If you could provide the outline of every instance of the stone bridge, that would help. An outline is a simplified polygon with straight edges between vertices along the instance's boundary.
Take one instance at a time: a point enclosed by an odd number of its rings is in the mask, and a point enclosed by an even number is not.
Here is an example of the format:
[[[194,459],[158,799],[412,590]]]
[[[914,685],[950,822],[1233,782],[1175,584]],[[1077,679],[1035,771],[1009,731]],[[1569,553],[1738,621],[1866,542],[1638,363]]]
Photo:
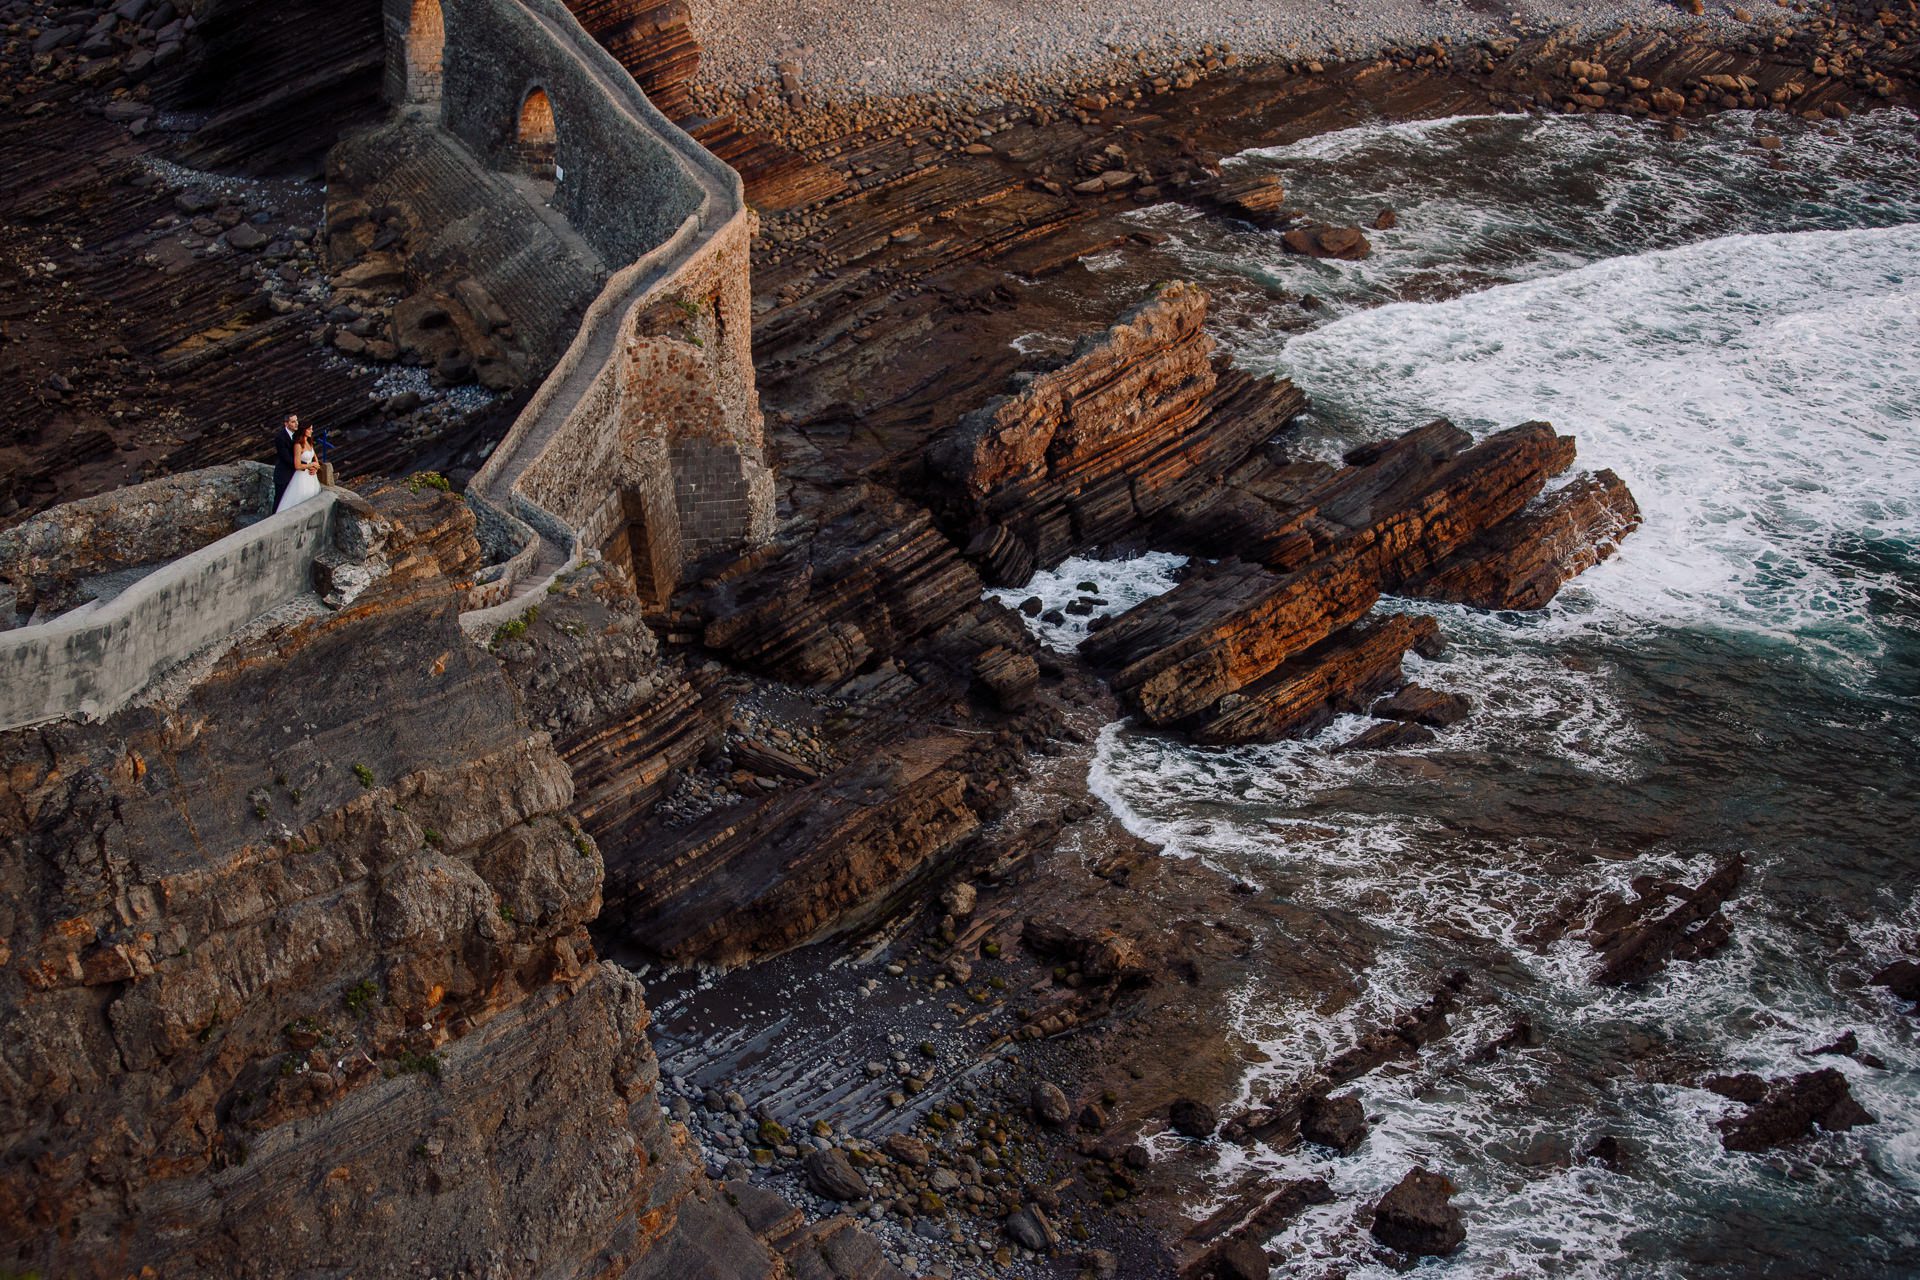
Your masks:
[[[495,562],[473,586],[462,622],[469,635],[485,636],[569,565],[602,554],[626,567],[643,600],[662,604],[694,560],[761,541],[771,530],[773,498],[750,350],[750,247],[755,227],[738,175],[664,117],[558,0],[384,0],[387,96],[410,144],[391,163],[435,165],[424,179],[484,217],[489,202],[527,200],[607,265],[604,284],[552,369],[466,491]],[[314,599],[315,560],[335,553],[338,491],[258,524],[234,502],[219,506],[157,569],[140,564],[138,582],[103,607],[0,631],[0,729],[62,716],[105,716],[125,705],[167,670],[301,596]],[[261,482],[244,466],[171,478],[183,494],[249,492]],[[56,508],[43,523],[57,531],[76,519],[87,528],[141,505],[131,489],[92,500],[105,514]],[[0,586],[29,571],[57,576],[59,567],[4,544]]]
[[[468,495],[505,558],[474,589],[468,631],[483,634],[517,609],[516,601],[583,557],[603,553],[628,568],[643,599],[662,603],[691,561],[759,541],[771,530],[773,498],[751,358],[749,254],[754,225],[738,175],[665,118],[558,0],[387,0],[387,93],[406,117],[443,131],[482,164],[522,179],[521,191],[550,205],[613,270],[555,367],[468,487]]]

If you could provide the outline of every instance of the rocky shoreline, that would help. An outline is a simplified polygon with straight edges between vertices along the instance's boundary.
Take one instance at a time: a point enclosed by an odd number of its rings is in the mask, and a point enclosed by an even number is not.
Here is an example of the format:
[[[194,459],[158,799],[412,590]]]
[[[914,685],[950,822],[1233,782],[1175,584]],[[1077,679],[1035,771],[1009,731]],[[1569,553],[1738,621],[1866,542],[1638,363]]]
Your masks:
[[[355,1091],[461,1102],[487,1078],[525,1086],[570,1153],[391,1134],[392,1177],[328,1192],[346,1216],[449,1191],[483,1196],[553,1162],[600,1169],[575,1242],[515,1218],[501,1249],[594,1256],[593,1231],[613,1220],[632,1275],[760,1274],[781,1263],[804,1275],[1265,1276],[1264,1239],[1334,1193],[1323,1181],[1209,1180],[1216,1143],[1354,1147],[1369,1124],[1347,1087],[1420,1058],[1471,1011],[1503,1015],[1467,975],[1435,973],[1426,996],[1284,1088],[1247,1100],[1228,1005],[1251,982],[1334,1009],[1354,999],[1374,955],[1335,919],[1131,836],[1086,788],[1098,732],[1127,712],[1209,744],[1308,734],[1342,711],[1377,717],[1345,750],[1389,752],[1454,724],[1471,706],[1402,681],[1403,652],[1443,653],[1429,618],[1365,616],[1383,590],[1502,609],[1534,609],[1632,532],[1638,508],[1606,470],[1538,495],[1573,459],[1573,441],[1532,423],[1476,443],[1439,421],[1326,464],[1287,454],[1282,428],[1304,399],[1215,352],[1197,288],[1137,289],[1120,315],[1086,258],[1152,246],[1121,214],[1164,199],[1297,234],[1304,253],[1363,253],[1366,228],[1330,227],[1221,165],[1233,151],[1359,121],[1503,110],[1619,112],[1669,125],[1729,107],[1828,116],[1914,96],[1913,16],[1839,7],[1775,32],[1744,18],[1704,35],[1626,28],[1582,39],[1527,32],[1344,61],[1245,62],[1234,49],[975,100],[846,101],[794,87],[694,80],[672,15],[626,49],[643,85],[706,119],[768,203],[756,257],[755,350],[780,479],[782,528],[772,544],[702,572],[659,608],[605,567],[575,574],[480,654],[454,634],[449,587],[478,566],[471,515],[433,486],[397,486],[377,498],[406,569],[351,619],[277,635],[236,655],[178,719],[152,711],[97,731],[14,735],[5,790],[17,990],[49,991],[23,1044],[57,1058],[62,1028],[137,976],[163,978],[141,1025],[115,1018],[116,1049],[168,1063],[139,1087],[181,1097],[165,1131],[84,1150],[73,1135],[107,1129],[126,1079],[35,1076],[6,1126],[59,1170],[9,1175],[9,1235],[112,1226],[101,1176],[148,1188],[180,1161],[235,1184],[252,1135],[325,1118]],[[1597,981],[1632,983],[1724,945],[1739,864],[1694,885],[1641,884],[1634,898],[1571,903],[1536,934],[1591,942]],[[1227,560],[1093,629],[1079,655],[1048,649],[986,592],[1075,554],[1152,548]],[[126,858],[164,860],[174,819],[132,803],[152,759],[241,816],[195,833],[260,917],[150,921],[113,886]],[[389,364],[460,386],[498,322],[433,324],[408,359],[396,309],[306,309],[301,319],[352,366],[343,405]],[[239,714],[267,677],[298,680],[343,651],[386,652],[393,662],[321,706],[323,750],[252,769]],[[1691,1073],[1751,1110],[1726,1126],[1731,1151],[1871,1121],[1827,1070],[1772,1081]],[[1354,1221],[1395,1256],[1447,1252],[1468,1232],[1442,1175],[1413,1169]],[[276,968],[269,995],[217,988],[220,947],[277,955],[273,919],[305,908],[342,921],[323,957]],[[402,474],[435,459],[460,480],[489,436],[485,414],[368,449],[365,468]],[[335,196],[333,267],[388,268],[406,215]],[[281,1212],[339,1260],[362,1246],[286,1187],[249,1203],[264,1241]],[[414,727],[353,783],[354,695],[377,698]],[[12,441],[60,493],[112,483],[83,452],[21,433]],[[553,1095],[511,1047],[523,1021],[579,1053],[571,1091]],[[109,389],[126,373],[106,346],[59,376]],[[363,877],[322,885],[321,843],[360,849]],[[211,244],[255,216],[239,201],[159,216],[212,218]],[[514,805],[463,824],[458,808],[506,778]],[[184,367],[213,396],[252,365]],[[1524,1051],[1536,1033],[1512,1019],[1481,1053]],[[299,268],[321,243],[287,229],[281,258]],[[51,234],[79,185],[42,191]],[[1014,338],[1085,336],[1035,359]],[[457,884],[460,921],[435,917],[442,882]],[[60,862],[102,830],[99,866]],[[237,433],[173,455],[176,460],[242,447]],[[30,55],[55,82],[68,42]],[[8,375],[53,391],[29,359]],[[1104,611],[1097,575],[1075,603]],[[363,920],[331,893],[374,901]],[[382,422],[418,411],[381,398]]]

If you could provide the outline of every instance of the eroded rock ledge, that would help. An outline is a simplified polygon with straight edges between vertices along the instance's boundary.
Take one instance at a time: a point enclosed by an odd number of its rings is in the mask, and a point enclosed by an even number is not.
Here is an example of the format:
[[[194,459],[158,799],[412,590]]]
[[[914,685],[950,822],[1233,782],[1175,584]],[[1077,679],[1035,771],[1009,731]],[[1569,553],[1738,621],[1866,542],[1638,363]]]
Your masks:
[[[952,487],[942,510],[989,581],[1017,583],[1076,549],[1131,538],[1220,562],[1196,569],[1174,590],[1134,608],[1088,638],[1081,650],[1143,721],[1219,745],[1305,735],[1401,686],[1401,657],[1409,648],[1436,657],[1442,644],[1432,619],[1371,612],[1383,593],[1501,608],[1542,608],[1566,580],[1608,556],[1639,519],[1631,494],[1612,472],[1581,476],[1543,498],[1547,485],[1572,464],[1575,442],[1536,421],[1476,440],[1443,419],[1350,452],[1341,466],[1292,459],[1270,442],[1306,402],[1293,386],[1217,365],[1204,325],[1207,296],[1191,283],[1164,286],[1064,364],[969,416],[933,447],[929,470]]]

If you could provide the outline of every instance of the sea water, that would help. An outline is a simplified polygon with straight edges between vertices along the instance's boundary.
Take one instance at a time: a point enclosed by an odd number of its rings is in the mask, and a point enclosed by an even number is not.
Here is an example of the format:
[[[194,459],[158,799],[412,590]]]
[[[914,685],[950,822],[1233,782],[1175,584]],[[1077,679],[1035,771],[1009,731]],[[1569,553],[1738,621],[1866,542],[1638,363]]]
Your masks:
[[[1646,520],[1616,555],[1534,614],[1390,601],[1436,615],[1453,648],[1443,660],[1407,659],[1412,679],[1474,698],[1473,717],[1428,748],[1379,757],[1329,752],[1364,723],[1349,717],[1304,744],[1203,751],[1122,723],[1103,732],[1090,782],[1128,827],[1176,856],[1208,859],[1281,898],[1326,910],[1373,947],[1361,997],[1338,1008],[1250,985],[1233,1014],[1249,1060],[1243,1103],[1300,1077],[1460,967],[1475,976],[1466,1010],[1412,1070],[1376,1072],[1355,1085],[1376,1123],[1358,1154],[1226,1147],[1211,1174],[1222,1189],[1256,1165],[1278,1176],[1324,1176],[1339,1194],[1270,1242],[1305,1274],[1392,1275],[1365,1233],[1366,1207],[1416,1162],[1454,1178],[1469,1231],[1461,1251],[1422,1270],[1446,1275],[1920,1275],[1920,1040],[1915,1020],[1865,978],[1920,937],[1920,122],[1885,111],[1834,126],[1734,112],[1675,142],[1654,126],[1603,118],[1468,118],[1354,129],[1235,161],[1281,174],[1295,202],[1330,220],[1370,222],[1383,205],[1399,214],[1359,264],[1288,258],[1271,233],[1229,228],[1170,206],[1138,215],[1166,235],[1176,270],[1215,292],[1214,331],[1241,364],[1295,379],[1314,406],[1283,438],[1300,455],[1325,457],[1442,415],[1477,435],[1539,417],[1579,439],[1579,468],[1612,467],[1636,494]],[[1654,874],[1695,879],[1735,852],[1748,858],[1728,948],[1627,991],[1596,986],[1585,943],[1529,944],[1525,935],[1560,903]],[[1739,1108],[1695,1084],[1711,1072],[1789,1073],[1836,1066],[1878,1123],[1761,1155],[1723,1151],[1714,1122]],[[1091,578],[1110,612],[1171,584],[1178,565],[1163,557],[1126,565],[1074,562],[1016,593],[1063,605]],[[1521,1016],[1543,1042],[1480,1061],[1477,1051]],[[1807,1052],[1850,1030],[1885,1067]],[[1630,1154],[1618,1172],[1577,1157],[1600,1134],[1616,1135]],[[1065,648],[1085,631],[1078,620],[1037,630]]]

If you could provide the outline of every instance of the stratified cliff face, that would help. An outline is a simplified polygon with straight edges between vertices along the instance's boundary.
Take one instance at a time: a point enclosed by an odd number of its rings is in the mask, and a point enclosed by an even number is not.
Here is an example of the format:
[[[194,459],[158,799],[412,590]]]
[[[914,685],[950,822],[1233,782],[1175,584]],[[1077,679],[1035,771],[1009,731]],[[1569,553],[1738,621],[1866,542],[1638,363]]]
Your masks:
[[[618,1275],[677,1256],[675,1275],[762,1275],[777,1265],[689,1161],[682,1137],[663,1122],[640,984],[596,958],[584,928],[600,911],[600,852],[567,815],[574,785],[546,732],[530,727],[500,665],[460,637],[455,618],[463,575],[478,562],[470,512],[454,497],[399,488],[374,498],[389,523],[390,574],[351,607],[243,642],[176,706],[137,708],[98,725],[53,724],[0,737],[0,1064],[0,1231],[5,1266],[57,1275]],[[698,1249],[670,1237],[697,1218]]]

